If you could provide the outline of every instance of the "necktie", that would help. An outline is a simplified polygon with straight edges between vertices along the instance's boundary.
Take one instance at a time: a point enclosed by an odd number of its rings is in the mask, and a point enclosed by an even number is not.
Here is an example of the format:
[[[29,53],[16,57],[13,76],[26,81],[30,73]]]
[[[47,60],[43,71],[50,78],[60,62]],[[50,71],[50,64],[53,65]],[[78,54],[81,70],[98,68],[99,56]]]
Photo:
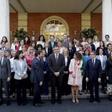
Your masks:
[[[1,59],[1,66],[3,63],[3,56]]]
[[[95,62],[93,58],[92,60],[93,66],[95,63]]]
[[[3,58],[0,58],[0,66],[1,64],[1,59]]]
[[[56,63],[58,60],[58,54],[56,54]]]

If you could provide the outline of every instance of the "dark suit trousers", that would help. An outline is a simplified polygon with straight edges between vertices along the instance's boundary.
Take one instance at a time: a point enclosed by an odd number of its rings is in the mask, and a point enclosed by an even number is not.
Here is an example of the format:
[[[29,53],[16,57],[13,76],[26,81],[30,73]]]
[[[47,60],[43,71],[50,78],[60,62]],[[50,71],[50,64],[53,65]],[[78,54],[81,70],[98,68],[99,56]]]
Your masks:
[[[82,91],[86,91],[89,90],[89,82],[86,82],[86,75],[84,75],[82,81]]]
[[[106,74],[105,72],[101,74],[101,81],[102,91],[105,91],[107,85]]]
[[[0,79],[0,101],[3,101],[3,93],[2,89],[4,88],[5,89],[6,101],[9,101],[9,81],[8,83],[6,79]]]
[[[25,103],[26,103],[26,79],[21,79],[23,80],[15,80],[15,83],[17,91],[17,102],[18,104]]]
[[[62,76],[57,77],[53,75],[51,78],[51,101],[55,101],[56,99],[56,91],[57,93],[57,100],[60,101],[61,99],[62,93],[61,89],[62,91]]]
[[[40,87],[39,82],[35,83],[34,84],[34,94],[33,103],[35,104],[41,102],[41,85]]]
[[[94,78],[88,81],[91,81],[89,82],[90,84],[90,88],[89,86],[90,90],[90,99],[93,100],[99,100],[99,86],[98,79],[94,79]],[[94,95],[95,92],[95,97]]]
[[[12,94],[15,93],[15,85],[14,74],[16,73],[12,72],[11,74],[10,87],[10,95],[14,95]]]

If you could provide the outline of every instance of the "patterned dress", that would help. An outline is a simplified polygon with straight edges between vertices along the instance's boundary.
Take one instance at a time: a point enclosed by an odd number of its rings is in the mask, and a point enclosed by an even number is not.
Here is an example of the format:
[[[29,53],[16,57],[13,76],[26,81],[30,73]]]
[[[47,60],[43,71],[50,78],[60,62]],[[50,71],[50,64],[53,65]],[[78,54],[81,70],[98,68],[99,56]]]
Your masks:
[[[82,60],[80,61],[78,61],[74,59],[72,59],[69,66],[69,72],[68,85],[75,86],[79,86],[80,91],[81,90],[82,84],[82,69],[81,71],[82,65]]]

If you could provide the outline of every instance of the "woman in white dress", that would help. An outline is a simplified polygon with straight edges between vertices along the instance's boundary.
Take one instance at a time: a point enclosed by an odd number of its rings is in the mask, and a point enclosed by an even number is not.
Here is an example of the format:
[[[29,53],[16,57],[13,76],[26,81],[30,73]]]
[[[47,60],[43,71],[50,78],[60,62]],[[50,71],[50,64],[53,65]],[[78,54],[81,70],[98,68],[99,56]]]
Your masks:
[[[82,83],[82,69],[81,71],[82,65],[82,55],[81,54],[77,52],[77,53],[74,54],[74,57],[71,61],[69,67],[69,73],[68,84],[71,85],[72,98],[72,102],[74,103],[76,103],[74,102],[79,103],[78,97],[78,93],[80,89],[81,91]]]

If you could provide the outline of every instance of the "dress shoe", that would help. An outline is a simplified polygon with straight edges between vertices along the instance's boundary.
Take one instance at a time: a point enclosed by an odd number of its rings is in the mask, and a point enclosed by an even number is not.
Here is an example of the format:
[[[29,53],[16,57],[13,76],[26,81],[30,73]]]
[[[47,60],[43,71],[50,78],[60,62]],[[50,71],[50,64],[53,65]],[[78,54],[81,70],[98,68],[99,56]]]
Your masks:
[[[17,103],[18,106],[22,105],[20,104],[22,103]]]
[[[39,106],[43,106],[41,105],[45,103],[41,101],[37,102],[33,102],[33,106],[38,106],[41,107]]]
[[[62,104],[62,101],[61,100],[57,100],[57,101],[58,104]]]
[[[95,102],[100,103],[101,102],[100,99],[96,99]]]
[[[94,102],[94,99],[90,99],[89,102],[92,103]]]
[[[24,106],[28,104],[25,102],[22,103],[23,107]]]
[[[11,105],[10,101],[7,101],[6,104],[7,106]]]
[[[4,104],[3,103],[3,101],[0,101],[0,105]]]
[[[44,104],[44,102],[42,101],[40,101],[36,103],[40,104]]]
[[[36,103],[33,103],[33,106],[36,106]]]
[[[51,101],[51,104],[55,104],[55,101]]]

